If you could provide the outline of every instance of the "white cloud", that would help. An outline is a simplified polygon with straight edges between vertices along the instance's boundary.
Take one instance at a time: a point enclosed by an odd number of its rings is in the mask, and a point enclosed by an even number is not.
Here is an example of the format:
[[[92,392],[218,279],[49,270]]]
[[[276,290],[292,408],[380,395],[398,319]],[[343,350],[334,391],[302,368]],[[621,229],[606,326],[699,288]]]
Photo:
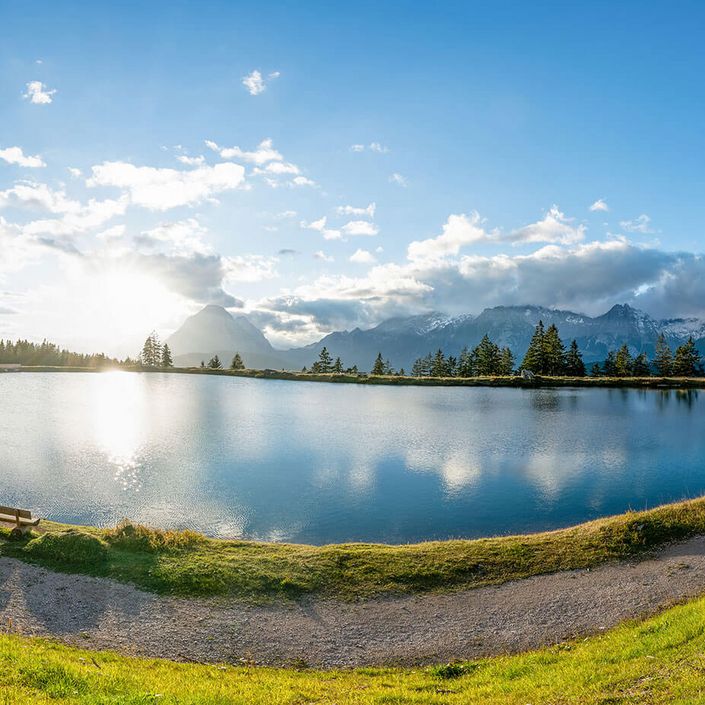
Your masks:
[[[191,166],[202,166],[205,162],[205,156],[201,155],[193,157],[186,155],[178,155],[177,160],[182,163]]]
[[[393,183],[400,186],[406,188],[408,185],[408,179],[399,173],[395,172],[389,178],[390,183]]]
[[[292,174],[297,175],[300,173],[300,169],[292,163],[279,161],[272,161],[266,165],[263,169],[258,168],[254,169],[255,173],[262,173],[278,175]]]
[[[118,224],[107,229],[97,234],[96,237],[98,239],[107,242],[114,241],[123,238],[126,232],[126,226],[123,224]]]
[[[316,186],[316,182],[309,178],[304,176],[295,176],[288,184],[294,186]]]
[[[624,230],[630,232],[635,232],[643,234],[650,234],[655,232],[651,227],[651,219],[647,214],[642,214],[632,220],[620,221],[620,227]]]
[[[342,226],[342,231],[345,235],[354,236],[375,236],[379,233],[379,229],[375,224],[368,221],[360,220],[355,220],[349,222]]]
[[[68,167],[68,171],[70,175],[74,178],[79,178],[82,176],[82,172],[79,168]]]
[[[336,240],[342,237],[340,230],[327,228],[327,216],[323,216],[315,221],[308,223],[301,221],[300,226],[305,229],[313,230],[321,233],[326,240]]]
[[[339,206],[335,210],[338,215],[343,215],[366,216],[370,218],[374,218],[376,208],[376,204],[373,202],[366,207],[354,207],[349,205]]]
[[[266,81],[259,70],[253,70],[251,73],[242,78],[242,83],[251,95],[255,96],[259,95],[266,90],[267,84],[268,82],[277,78],[281,75],[279,71],[270,72],[267,77],[268,81]]]
[[[14,146],[16,147],[9,147],[4,149],[0,149],[0,159],[10,164],[28,168],[40,168],[46,166],[45,162],[38,156],[24,155],[23,151],[20,147]]]
[[[350,146],[350,151],[357,153],[365,152],[366,150],[377,153],[387,153],[390,151],[388,147],[380,143],[375,141],[368,144],[369,145],[361,144],[354,144]]]
[[[196,218],[189,218],[179,221],[161,223],[135,237],[135,242],[143,249],[147,251],[159,251],[177,255],[190,255],[194,253],[208,255],[213,253],[213,248],[204,241],[207,231]]]
[[[224,278],[227,283],[250,283],[278,277],[276,269],[277,260],[275,258],[258,255],[247,255],[245,256],[236,256],[223,258],[225,270],[225,274]]]
[[[440,260],[452,255],[457,255],[463,246],[496,238],[496,233],[488,233],[482,225],[482,219],[477,211],[473,211],[469,216],[462,214],[451,214],[442,228],[442,234],[434,238],[421,241],[410,242],[407,251],[408,260],[420,262]]]
[[[592,205],[588,208],[592,212],[605,212],[609,211],[609,206],[603,199],[599,199],[592,203]]]
[[[362,249],[358,249],[350,256],[349,261],[354,263],[361,264],[373,264],[377,261],[374,255],[370,252],[366,250]]]
[[[283,156],[273,146],[272,138],[268,138],[261,141],[255,150],[251,151],[244,150],[237,146],[229,147],[221,147],[215,142],[208,140],[205,143],[209,148],[217,153],[224,159],[237,159],[260,166],[272,161],[283,161]]]
[[[193,205],[213,199],[216,194],[243,186],[244,177],[244,167],[230,162],[220,163],[213,166],[201,166],[192,170],[182,171],[167,168],[139,167],[127,162],[106,162],[92,167],[92,177],[86,182],[89,187],[112,186],[124,189],[129,192],[132,203],[153,210],[161,211],[180,206]]]
[[[22,96],[33,104],[50,104],[53,100],[53,96],[58,91],[54,90],[49,90],[41,81],[31,81],[26,84],[26,92]]]
[[[550,243],[571,244],[583,240],[586,228],[581,224],[576,226],[572,225],[573,219],[567,217],[554,205],[542,220],[515,230],[509,236],[509,240],[519,243]]]
[[[321,250],[317,250],[319,251],[314,252],[313,256],[315,259],[329,263],[331,263],[335,261],[334,257],[326,254]]]

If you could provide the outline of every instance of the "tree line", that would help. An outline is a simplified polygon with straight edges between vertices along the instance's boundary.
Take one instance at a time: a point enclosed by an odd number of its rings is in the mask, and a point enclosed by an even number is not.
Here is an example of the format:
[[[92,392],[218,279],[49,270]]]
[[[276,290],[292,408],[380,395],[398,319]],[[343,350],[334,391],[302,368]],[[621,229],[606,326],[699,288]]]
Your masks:
[[[701,357],[692,338],[672,352],[663,334],[657,340],[654,359],[650,360],[644,352],[633,357],[625,343],[616,351],[610,351],[602,364],[595,362],[590,371],[591,376],[620,377],[675,376],[688,377],[704,375]],[[471,349],[464,347],[458,356],[447,355],[440,349],[417,359],[412,366],[411,375],[417,377],[456,377],[509,376],[516,373],[514,354],[508,346],[500,347],[485,334],[477,346]],[[566,347],[554,323],[547,328],[539,320],[518,370],[544,376],[585,377],[587,372],[582,353],[575,339]],[[304,367],[302,373],[325,374],[359,374],[357,366],[345,368],[340,357],[334,359],[325,346],[309,369]],[[376,376],[391,375],[406,376],[404,369],[395,371],[389,362],[379,352],[369,374]]]
[[[129,358],[122,362],[109,357],[102,353],[94,354],[85,354],[72,352],[46,340],[39,343],[33,343],[27,340],[19,339],[15,341],[0,339],[0,364],[18,364],[26,366],[58,366],[97,367],[112,366],[131,363]]]

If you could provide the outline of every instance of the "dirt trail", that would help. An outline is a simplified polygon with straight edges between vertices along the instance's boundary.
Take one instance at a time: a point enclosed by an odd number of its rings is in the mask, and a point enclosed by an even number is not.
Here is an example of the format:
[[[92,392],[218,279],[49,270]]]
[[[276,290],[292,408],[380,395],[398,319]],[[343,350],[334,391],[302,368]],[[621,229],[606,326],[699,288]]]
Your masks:
[[[224,599],[182,599],[157,596],[111,580],[56,573],[9,558],[0,558],[0,629],[30,635],[49,636],[89,649],[114,649],[122,653],[179,660],[238,663],[244,660],[261,664],[282,665],[300,662],[319,667],[431,663],[525,650],[606,629],[627,618],[646,615],[672,603],[705,592],[705,536],[666,548],[649,559],[633,563],[612,563],[599,568],[545,575],[497,586],[452,593],[383,598],[353,604],[310,598],[295,603],[255,606]]]

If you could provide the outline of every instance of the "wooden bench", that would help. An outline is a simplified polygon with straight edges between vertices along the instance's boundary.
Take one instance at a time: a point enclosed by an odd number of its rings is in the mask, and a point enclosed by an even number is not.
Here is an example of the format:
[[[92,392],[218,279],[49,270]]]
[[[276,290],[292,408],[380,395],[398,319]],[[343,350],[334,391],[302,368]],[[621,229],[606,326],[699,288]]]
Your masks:
[[[10,507],[0,506],[0,522],[11,523],[15,525],[11,533],[12,538],[19,538],[31,529],[39,524],[40,518],[33,518],[31,511]]]

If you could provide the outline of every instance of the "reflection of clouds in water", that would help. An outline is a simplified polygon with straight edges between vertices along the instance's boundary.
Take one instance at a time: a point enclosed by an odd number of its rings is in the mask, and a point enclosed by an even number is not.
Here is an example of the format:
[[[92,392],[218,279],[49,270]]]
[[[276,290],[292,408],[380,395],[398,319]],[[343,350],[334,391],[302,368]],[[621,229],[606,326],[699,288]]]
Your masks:
[[[405,463],[408,469],[413,472],[434,473],[439,474],[446,490],[451,494],[473,486],[489,468],[490,463],[485,463],[479,454],[473,454],[472,449],[463,449],[456,447],[445,454],[440,452],[438,448],[422,446],[409,449],[405,456]]]

